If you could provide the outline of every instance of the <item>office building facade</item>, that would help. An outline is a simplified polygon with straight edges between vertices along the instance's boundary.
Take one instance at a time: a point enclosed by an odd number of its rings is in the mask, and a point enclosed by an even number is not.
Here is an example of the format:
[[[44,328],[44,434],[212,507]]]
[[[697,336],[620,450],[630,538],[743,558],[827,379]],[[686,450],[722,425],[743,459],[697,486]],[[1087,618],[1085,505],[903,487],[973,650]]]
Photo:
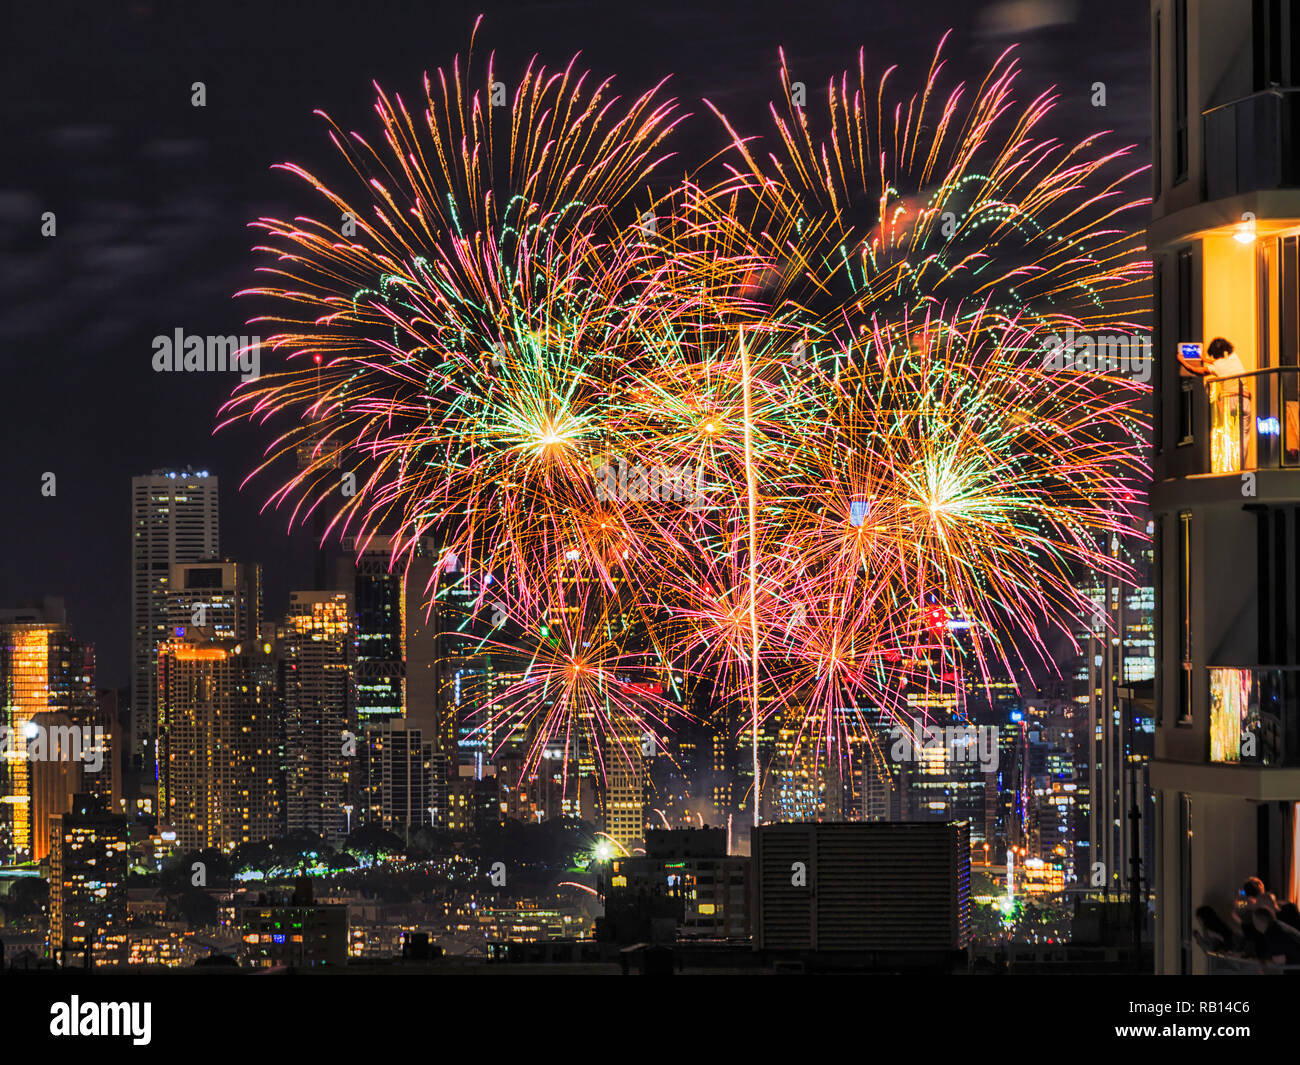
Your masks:
[[[332,845],[339,845],[351,830],[356,802],[358,731],[355,710],[356,644],[351,592],[342,591],[292,591],[289,612],[280,628],[278,644],[280,688],[284,725],[284,761],[286,828],[289,833],[305,829],[321,836]]]
[[[44,802],[62,788],[49,774],[64,775],[63,770],[40,765],[51,760],[66,761],[67,750],[32,750],[37,735],[45,736],[41,722],[76,731],[77,760],[85,767],[96,752],[81,749],[81,739],[99,747],[101,770],[108,755],[106,737],[89,732],[97,715],[93,646],[74,639],[67,625],[63,600],[49,596],[38,606],[0,610],[0,726],[4,726],[0,746],[0,853],[15,861],[44,858],[46,831],[45,820],[52,811]]]
[[[217,558],[219,552],[218,479],[209,473],[188,468],[155,470],[149,475],[131,478],[131,621],[132,659],[130,768],[144,770],[146,778],[152,778],[156,755],[154,746],[157,729],[157,649],[172,633],[168,630],[173,568],[176,564]]]

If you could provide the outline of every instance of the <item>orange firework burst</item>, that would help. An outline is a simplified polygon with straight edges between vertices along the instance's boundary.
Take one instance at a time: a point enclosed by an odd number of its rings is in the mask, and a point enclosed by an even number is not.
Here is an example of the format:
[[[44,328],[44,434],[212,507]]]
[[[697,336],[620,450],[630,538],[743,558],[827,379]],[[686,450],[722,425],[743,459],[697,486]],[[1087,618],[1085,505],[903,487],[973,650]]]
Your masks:
[[[911,713],[913,692],[959,688],[958,668],[981,678],[1041,663],[1049,634],[1092,610],[1074,582],[1086,571],[1128,576],[1101,540],[1130,533],[1144,478],[1142,384],[1046,364],[1043,339],[1060,331],[1131,332],[1140,328],[1147,263],[1138,239],[1128,148],[1104,148],[1100,133],[1067,145],[1043,134],[1056,99],[1049,91],[1021,100],[1014,52],[1000,55],[978,87],[944,86],[942,43],[919,90],[894,99],[890,71],[873,83],[864,66],[829,81],[822,104],[806,105],[784,60],[768,151],[723,122],[722,178],[687,177],[664,189],[661,172],[679,115],[658,87],[627,103],[574,70],[528,65],[507,100],[493,66],[464,61],[426,81],[420,109],[379,92],[380,146],[330,126],[363,197],[344,196],[291,165],[329,204],[329,220],[260,221],[275,282],[252,293],[272,303],[283,367],[235,394],[228,418],[288,422],[261,469],[276,470],[301,455],[270,502],[329,514],[333,533],[393,533],[407,548],[429,535],[462,563],[464,659],[491,653],[502,664],[486,690],[469,694],[473,726],[491,751],[525,749],[530,770],[550,751],[596,772],[633,768],[682,710],[676,676],[712,681],[718,726],[753,746],[751,808],[758,817],[765,785],[757,751],[768,733],[827,771],[847,757],[875,758],[866,721]],[[946,618],[970,623],[971,662],[959,665]],[[341,476],[356,477],[356,493],[340,494]],[[510,621],[484,625],[485,608]]]

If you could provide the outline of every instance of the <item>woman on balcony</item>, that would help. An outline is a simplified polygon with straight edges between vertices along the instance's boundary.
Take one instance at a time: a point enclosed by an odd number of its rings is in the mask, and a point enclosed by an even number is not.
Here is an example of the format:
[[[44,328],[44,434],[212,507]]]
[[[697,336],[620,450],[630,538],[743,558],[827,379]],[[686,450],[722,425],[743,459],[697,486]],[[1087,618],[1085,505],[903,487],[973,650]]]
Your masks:
[[[1247,381],[1233,379],[1247,372],[1230,341],[1222,337],[1216,337],[1210,343],[1199,363],[1191,362],[1179,354],[1179,363],[1190,373],[1207,378],[1211,413],[1211,470],[1215,472],[1237,472],[1245,466],[1252,439],[1250,431],[1251,395]]]

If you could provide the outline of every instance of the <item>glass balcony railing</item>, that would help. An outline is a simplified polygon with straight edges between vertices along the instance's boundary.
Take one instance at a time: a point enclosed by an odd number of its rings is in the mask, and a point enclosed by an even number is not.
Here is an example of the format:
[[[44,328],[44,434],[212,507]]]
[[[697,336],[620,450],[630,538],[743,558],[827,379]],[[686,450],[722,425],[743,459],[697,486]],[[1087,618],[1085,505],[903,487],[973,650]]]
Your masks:
[[[1205,380],[1209,406],[1211,472],[1218,473],[1294,467],[1300,469],[1300,367],[1281,367],[1256,371],[1228,378]]]
[[[1286,767],[1300,766],[1300,667],[1266,667],[1209,667],[1210,705],[1210,761],[1214,763]]]
[[[1300,108],[1297,90],[1270,89],[1203,112],[1206,189],[1207,198],[1212,200],[1258,190],[1300,186]]]

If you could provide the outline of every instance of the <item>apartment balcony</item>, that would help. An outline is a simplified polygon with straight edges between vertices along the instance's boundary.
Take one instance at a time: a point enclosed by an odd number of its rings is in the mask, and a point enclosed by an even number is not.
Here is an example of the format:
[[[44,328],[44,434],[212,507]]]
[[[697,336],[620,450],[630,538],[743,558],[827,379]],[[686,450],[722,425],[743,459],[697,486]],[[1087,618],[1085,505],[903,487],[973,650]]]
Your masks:
[[[1269,89],[1205,111],[1203,117],[1206,198],[1214,200],[1256,191],[1300,186],[1300,91],[1288,89]]]
[[[1210,708],[1207,741],[1200,754],[1188,759],[1188,751],[1171,758],[1159,754],[1150,763],[1150,780],[1155,789],[1220,797],[1225,801],[1247,800],[1253,803],[1300,802],[1300,666],[1207,666]]]
[[[1214,473],[1300,468],[1300,367],[1276,367],[1206,382],[1209,410],[1210,441],[1209,472]]]
[[[1290,768],[1300,767],[1300,667],[1236,667],[1208,666],[1210,695],[1209,760],[1211,764]]]

